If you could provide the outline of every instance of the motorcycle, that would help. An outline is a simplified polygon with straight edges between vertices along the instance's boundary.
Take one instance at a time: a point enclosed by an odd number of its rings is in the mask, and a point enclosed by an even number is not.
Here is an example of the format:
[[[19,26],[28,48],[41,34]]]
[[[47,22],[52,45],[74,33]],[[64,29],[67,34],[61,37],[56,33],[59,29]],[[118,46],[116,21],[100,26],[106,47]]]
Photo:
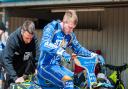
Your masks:
[[[79,88],[81,87],[76,85],[75,84],[74,89],[93,89],[105,87],[110,89],[110,88],[114,87],[112,85],[104,82],[103,83],[101,82],[97,82],[97,78],[94,72],[96,64],[99,63],[99,59],[100,58],[99,55],[91,57],[86,57],[74,55],[73,54],[72,59],[73,59],[75,64],[81,67],[86,70],[87,74],[86,77],[87,75],[87,81],[83,81],[86,82],[87,82],[87,87],[81,88]],[[30,84],[31,85],[26,88],[19,88],[22,89],[64,89],[62,88],[61,88],[44,79],[42,81],[42,79],[40,80],[40,74],[39,76],[37,72],[37,76],[32,78],[32,80]],[[19,89],[17,88],[10,88],[13,89]],[[39,82],[43,83],[41,84],[39,84]],[[102,64],[104,64],[103,61],[102,62]],[[100,60],[104,60],[102,59],[100,59]]]

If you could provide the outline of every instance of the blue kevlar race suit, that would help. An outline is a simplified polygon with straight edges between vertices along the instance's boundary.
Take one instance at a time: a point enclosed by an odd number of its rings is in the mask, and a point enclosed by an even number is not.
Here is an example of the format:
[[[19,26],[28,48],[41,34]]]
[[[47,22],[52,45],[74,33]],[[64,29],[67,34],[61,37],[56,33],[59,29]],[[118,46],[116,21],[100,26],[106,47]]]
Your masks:
[[[55,21],[55,20],[53,21],[44,27],[43,35],[41,40],[40,49],[40,56],[38,66],[38,76],[39,74],[40,78],[45,79],[50,82],[59,87],[65,89],[73,89],[73,81],[68,81],[66,82],[62,81],[62,78],[66,75],[71,77],[73,76],[73,72],[72,72],[60,64],[63,53],[63,52],[67,52],[65,51],[66,47],[67,47],[71,48],[74,53],[78,55],[89,56],[91,55],[91,52],[83,47],[79,44],[74,33],[72,32],[71,34],[65,35],[61,27],[60,22],[59,20]],[[38,82],[41,84],[41,81]]]

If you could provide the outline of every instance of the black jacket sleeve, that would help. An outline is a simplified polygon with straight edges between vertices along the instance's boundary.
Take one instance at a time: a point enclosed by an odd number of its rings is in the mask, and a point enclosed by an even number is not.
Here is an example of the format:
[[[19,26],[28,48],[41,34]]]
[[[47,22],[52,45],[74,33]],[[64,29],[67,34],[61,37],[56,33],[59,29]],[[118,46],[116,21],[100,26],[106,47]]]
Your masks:
[[[6,69],[9,74],[11,79],[14,81],[17,79],[16,71],[14,70],[13,63],[13,58],[15,50],[16,46],[15,48],[15,43],[13,39],[12,41],[13,38],[12,37],[8,39],[6,46],[4,50],[4,56],[3,61]]]
[[[33,50],[34,54],[34,59],[36,67],[37,67],[39,56],[40,52],[39,49],[39,44],[37,36],[36,35],[34,39],[35,45],[35,50]]]

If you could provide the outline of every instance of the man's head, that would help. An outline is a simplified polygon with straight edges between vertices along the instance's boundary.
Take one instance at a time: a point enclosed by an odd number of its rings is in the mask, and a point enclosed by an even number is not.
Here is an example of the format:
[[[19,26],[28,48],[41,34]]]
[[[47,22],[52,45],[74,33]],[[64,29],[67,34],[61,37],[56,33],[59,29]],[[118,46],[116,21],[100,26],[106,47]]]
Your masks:
[[[3,22],[0,22],[0,34],[1,36],[4,31],[5,33],[6,28]]]
[[[63,18],[63,30],[65,34],[70,34],[76,26],[78,21],[78,18],[76,12],[73,10],[67,10],[65,13],[64,17]]]
[[[32,40],[34,34],[35,28],[35,26],[33,22],[29,20],[28,20],[24,22],[21,29],[21,32],[23,40],[25,43],[25,44],[29,44]]]

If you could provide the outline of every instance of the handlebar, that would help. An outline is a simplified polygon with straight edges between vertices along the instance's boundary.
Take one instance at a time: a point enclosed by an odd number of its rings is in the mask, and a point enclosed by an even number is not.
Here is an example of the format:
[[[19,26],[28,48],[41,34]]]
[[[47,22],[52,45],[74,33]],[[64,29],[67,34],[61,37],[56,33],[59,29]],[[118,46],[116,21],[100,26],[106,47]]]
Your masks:
[[[128,68],[128,64],[124,64],[120,66],[116,66],[109,64],[105,64],[103,65],[111,70],[120,71],[120,72],[126,70]]]
[[[101,55],[89,56],[84,56],[73,54],[72,53],[72,58],[73,60],[78,58],[79,57],[84,57],[86,59],[91,59],[95,57],[97,60],[96,59],[97,63],[101,63],[99,64],[104,65],[105,63],[104,59]]]

